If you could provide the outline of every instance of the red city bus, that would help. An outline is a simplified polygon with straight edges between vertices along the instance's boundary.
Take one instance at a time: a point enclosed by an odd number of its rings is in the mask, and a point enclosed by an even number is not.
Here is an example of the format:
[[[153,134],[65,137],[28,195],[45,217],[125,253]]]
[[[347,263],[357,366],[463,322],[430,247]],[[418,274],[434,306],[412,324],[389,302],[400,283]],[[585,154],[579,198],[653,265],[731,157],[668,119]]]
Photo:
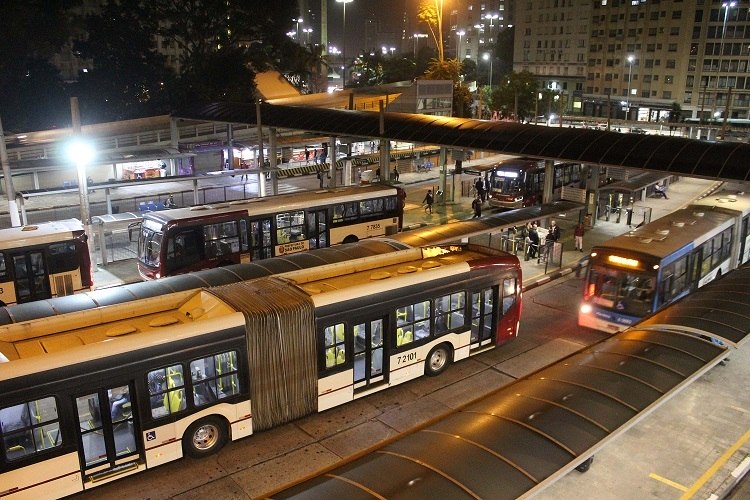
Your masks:
[[[543,195],[545,171],[545,161],[540,159],[523,157],[510,159],[491,164],[471,167],[466,171],[477,173],[490,181],[490,189],[487,196],[490,207],[512,209],[541,204]],[[577,163],[559,162],[554,165],[553,199],[559,199],[562,186],[577,184],[581,181],[581,165]]]
[[[90,290],[93,285],[90,256],[83,224],[76,219],[65,220],[10,228],[0,230],[0,302],[2,306],[68,295],[84,290]]]
[[[152,279],[238,263],[284,255],[344,243],[355,242],[364,238],[394,234],[401,229],[405,194],[402,189],[384,184],[372,184],[364,186],[344,187],[251,199],[211,206],[198,206],[145,213],[141,222],[138,246],[138,270],[143,279]]]

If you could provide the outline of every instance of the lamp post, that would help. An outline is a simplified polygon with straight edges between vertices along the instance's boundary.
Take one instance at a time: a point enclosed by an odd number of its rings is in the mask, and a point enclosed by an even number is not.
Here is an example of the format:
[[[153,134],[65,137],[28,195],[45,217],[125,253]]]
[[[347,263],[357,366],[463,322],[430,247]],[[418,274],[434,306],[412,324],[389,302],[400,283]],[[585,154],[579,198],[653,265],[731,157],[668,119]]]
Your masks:
[[[632,89],[632,68],[634,60],[635,59],[633,55],[628,55],[627,60],[629,64],[628,90],[628,94],[626,100],[626,114],[625,118],[628,119],[630,106],[629,105],[629,100],[631,95]]]
[[[310,40],[310,33],[314,30],[311,28],[303,28],[302,32],[303,31],[305,33],[306,37],[306,44],[308,44],[309,46]]]
[[[345,87],[346,79],[346,5],[354,0],[336,0],[337,3],[343,4],[343,30],[342,53],[343,64],[342,67],[342,87]]]
[[[465,30],[458,30],[456,34],[458,35],[459,39],[458,45],[456,49],[456,59],[459,59],[462,40],[462,38],[465,34]]]
[[[493,61],[494,57],[492,57],[490,53],[484,53],[482,58],[486,61],[489,60],[490,67],[489,76],[489,82],[490,90],[492,89],[493,81]]]
[[[721,3],[724,10],[724,16],[721,40],[720,45],[719,61],[718,72],[720,73],[722,69],[722,61],[724,49],[724,45],[729,9],[733,8],[737,5],[737,1],[725,1]],[[716,104],[718,104],[719,75],[717,75],[716,82],[717,95],[716,96]],[[725,113],[728,112],[728,107],[725,111]]]
[[[302,18],[298,18],[294,20],[296,23],[296,39],[298,44],[302,43],[301,42],[300,31],[299,25],[303,22],[303,19]]]
[[[493,20],[499,18],[499,14],[493,13],[489,13],[484,16],[484,18],[489,20],[489,35],[491,43],[493,39],[492,26],[493,28]]]
[[[418,52],[418,41],[420,38],[424,38],[428,36],[427,34],[420,33],[416,33],[413,35],[414,41],[414,58],[416,59]]]

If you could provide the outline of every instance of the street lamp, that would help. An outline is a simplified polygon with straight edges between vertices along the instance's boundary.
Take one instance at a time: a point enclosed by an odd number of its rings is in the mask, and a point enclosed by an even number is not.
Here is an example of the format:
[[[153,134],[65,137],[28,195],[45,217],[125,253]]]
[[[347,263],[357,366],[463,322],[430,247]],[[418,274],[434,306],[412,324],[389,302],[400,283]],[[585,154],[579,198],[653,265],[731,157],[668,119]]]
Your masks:
[[[724,44],[726,31],[726,27],[728,19],[728,13],[730,8],[734,8],[738,3],[735,1],[726,1],[722,3],[722,8],[725,10],[723,24],[721,40],[720,44],[719,63],[718,72],[720,73],[722,69],[722,59],[724,55]],[[719,75],[717,75],[716,81],[717,95],[716,101],[718,101]],[[727,102],[727,107],[725,113],[729,111]]]
[[[342,52],[343,66],[342,83],[342,87],[345,87],[346,79],[346,5],[354,0],[336,0],[337,3],[343,4],[343,35]]]
[[[416,59],[418,52],[418,42],[419,38],[424,38],[428,36],[427,34],[420,33],[416,33],[413,35],[414,41],[414,55],[415,59]]]
[[[628,55],[627,60],[629,64],[628,90],[628,93],[626,101],[626,121],[629,116],[629,100],[631,95],[632,89],[632,69],[633,63],[635,59],[633,55]]]
[[[395,47],[390,47],[389,49],[391,56],[392,57],[395,51]]]
[[[302,32],[303,31],[305,33],[306,37],[306,44],[308,44],[309,46],[310,40],[310,33],[314,30],[311,28],[303,28]]]
[[[489,13],[484,16],[484,18],[489,20],[489,31],[490,41],[494,40],[493,39],[492,26],[493,28],[493,20],[499,18],[499,14],[493,13]]]
[[[486,61],[489,60],[490,67],[489,76],[489,83],[490,89],[492,89],[493,81],[493,61],[494,57],[492,57],[490,53],[484,53],[482,58]]]
[[[298,18],[294,20],[296,23],[296,37],[297,43],[301,43],[300,34],[299,24],[303,22],[303,20],[302,18]]]
[[[460,53],[462,38],[465,34],[465,30],[461,30],[456,33],[457,34],[459,38],[459,42],[456,51],[456,59],[460,59]]]

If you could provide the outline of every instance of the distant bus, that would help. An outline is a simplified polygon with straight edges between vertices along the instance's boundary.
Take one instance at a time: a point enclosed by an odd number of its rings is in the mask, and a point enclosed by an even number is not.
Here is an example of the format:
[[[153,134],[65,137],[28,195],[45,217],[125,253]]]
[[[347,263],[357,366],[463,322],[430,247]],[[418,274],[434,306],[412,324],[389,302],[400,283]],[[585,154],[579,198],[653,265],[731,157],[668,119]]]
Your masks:
[[[243,262],[262,259],[344,243],[355,242],[361,239],[398,233],[402,226],[405,193],[402,189],[382,184],[345,187],[258,198],[219,204],[150,212],[143,214],[138,244],[138,270],[143,279],[152,279]]]
[[[92,286],[92,270],[87,240],[82,223],[74,219],[9,228],[0,230],[0,306],[29,302],[59,296],[69,295],[82,290],[89,290]]]
[[[609,332],[620,331],[742,264],[750,260],[750,195],[724,192],[709,196],[699,203],[677,211],[593,248],[584,284],[582,303],[578,315],[579,325]]]
[[[490,183],[490,190],[488,194],[488,202],[491,207],[513,209],[541,204],[543,195],[545,171],[545,161],[533,158],[513,158],[490,165],[482,167],[480,172],[485,174]],[[577,163],[557,162],[554,167],[553,199],[560,199],[561,187],[573,184],[578,186],[581,180],[581,165]]]
[[[521,311],[521,267],[516,256],[470,245],[410,249],[215,287],[185,290],[132,301],[114,289],[106,306],[90,309],[65,304],[67,313],[0,327],[0,436],[0,496],[12,498],[54,498],[70,495],[189,455],[198,458],[218,451],[226,442],[349,402],[425,375],[438,375],[450,364],[496,347],[517,337]]]

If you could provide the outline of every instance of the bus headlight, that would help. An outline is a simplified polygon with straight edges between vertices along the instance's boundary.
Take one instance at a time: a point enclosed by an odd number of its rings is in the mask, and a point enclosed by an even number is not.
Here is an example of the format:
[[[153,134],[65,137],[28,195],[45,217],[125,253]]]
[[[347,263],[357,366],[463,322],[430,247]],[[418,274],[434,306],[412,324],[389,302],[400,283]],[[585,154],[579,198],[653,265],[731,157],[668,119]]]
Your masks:
[[[587,303],[583,303],[580,308],[580,312],[583,314],[587,314],[591,313],[592,309],[591,305]]]
[[[517,202],[523,201],[523,196],[519,196],[515,197],[514,201]]]

